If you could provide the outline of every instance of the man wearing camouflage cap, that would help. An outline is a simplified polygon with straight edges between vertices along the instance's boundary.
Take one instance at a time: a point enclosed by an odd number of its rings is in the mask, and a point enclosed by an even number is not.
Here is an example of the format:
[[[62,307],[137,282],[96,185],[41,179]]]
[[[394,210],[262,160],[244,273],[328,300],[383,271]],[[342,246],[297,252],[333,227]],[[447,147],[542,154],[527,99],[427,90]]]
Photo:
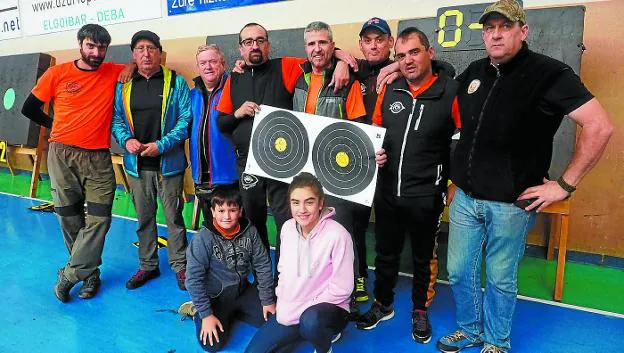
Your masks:
[[[451,175],[455,192],[449,190],[450,206],[450,221],[448,255],[449,280],[455,300],[458,330],[441,338],[437,346],[441,352],[457,352],[464,348],[483,345],[482,353],[510,352],[511,324],[516,302],[518,264],[523,255],[527,233],[534,223],[536,214],[552,203],[568,198],[585,174],[597,163],[614,128],[606,112],[570,67],[556,60],[529,50],[525,40],[529,34],[526,16],[522,8],[514,0],[502,0],[486,8],[479,21],[483,26],[482,34],[488,57],[474,62],[457,78],[459,82],[458,94],[462,131],[451,162]],[[582,127],[573,158],[560,178],[549,181],[548,170],[551,162],[553,138],[565,114]],[[486,280],[485,293],[481,292],[480,274],[483,255],[486,260]]]

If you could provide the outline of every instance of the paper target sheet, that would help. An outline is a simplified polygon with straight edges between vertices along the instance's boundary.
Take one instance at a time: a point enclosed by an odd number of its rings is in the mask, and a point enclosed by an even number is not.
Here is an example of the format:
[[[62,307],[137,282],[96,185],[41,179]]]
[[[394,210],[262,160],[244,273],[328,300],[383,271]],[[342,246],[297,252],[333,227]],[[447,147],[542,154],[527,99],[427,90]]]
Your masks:
[[[261,104],[259,113],[255,115],[245,173],[282,181],[288,183],[300,172],[308,172],[314,174],[319,180],[327,194],[371,207],[374,197],[377,177],[377,166],[375,162],[375,152],[381,148],[385,134],[385,128],[338,119],[281,109]]]

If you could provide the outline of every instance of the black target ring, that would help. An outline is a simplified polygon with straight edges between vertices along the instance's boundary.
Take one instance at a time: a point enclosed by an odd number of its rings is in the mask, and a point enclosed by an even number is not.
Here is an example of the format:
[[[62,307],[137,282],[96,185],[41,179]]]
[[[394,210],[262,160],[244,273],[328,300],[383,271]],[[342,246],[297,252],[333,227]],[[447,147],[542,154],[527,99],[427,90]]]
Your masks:
[[[279,110],[270,113],[258,123],[253,135],[252,149],[256,162],[261,169],[270,176],[278,178],[288,178],[297,175],[305,165],[307,161],[309,153],[309,143],[307,131],[299,119],[291,113],[283,110]]]
[[[373,180],[376,168],[374,146],[365,132],[355,125],[344,122],[338,122],[329,125],[323,129],[315,140],[312,153],[312,160],[316,175],[325,189],[335,195],[344,196],[354,195],[364,190]]]

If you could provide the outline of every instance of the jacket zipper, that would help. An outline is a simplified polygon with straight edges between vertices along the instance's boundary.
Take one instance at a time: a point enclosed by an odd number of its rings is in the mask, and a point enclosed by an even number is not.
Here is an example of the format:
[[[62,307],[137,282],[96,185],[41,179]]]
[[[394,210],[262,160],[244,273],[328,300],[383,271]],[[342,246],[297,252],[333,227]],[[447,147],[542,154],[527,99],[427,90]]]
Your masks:
[[[471,148],[468,157],[467,177],[467,182],[470,187],[468,188],[472,189],[472,175],[471,171],[472,167],[472,160],[475,148],[477,135],[480,129],[485,109],[493,91],[501,75],[500,70],[495,64],[491,63],[489,64],[494,67],[496,71],[496,78],[486,97],[478,118],[477,124],[472,140]]]
[[[208,166],[209,178],[209,185],[212,186],[213,175],[212,171],[211,154],[211,147],[210,142],[211,138],[210,133],[211,135],[211,128],[210,113],[212,104],[213,94],[216,87],[214,87],[212,91],[209,92],[208,103],[206,107],[206,114],[204,126],[204,130],[202,136],[205,140],[206,134],[206,128],[208,131],[208,141],[204,141],[204,144],[207,148],[207,153],[206,157]],[[201,162],[200,165],[201,167]]]
[[[398,173],[397,184],[397,197],[401,196],[402,170],[404,153],[407,141],[408,134],[411,126],[411,123],[415,108],[416,107],[417,99],[413,97],[413,102],[411,111],[407,122],[403,140],[401,150],[399,161]],[[421,112],[422,114],[422,107]]]

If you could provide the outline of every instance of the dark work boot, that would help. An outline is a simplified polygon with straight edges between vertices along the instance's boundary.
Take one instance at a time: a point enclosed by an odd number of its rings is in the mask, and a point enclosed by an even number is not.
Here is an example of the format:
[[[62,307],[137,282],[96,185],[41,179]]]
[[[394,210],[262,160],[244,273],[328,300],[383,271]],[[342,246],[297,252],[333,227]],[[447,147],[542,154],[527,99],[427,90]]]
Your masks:
[[[64,274],[64,269],[60,269],[58,272],[57,281],[54,287],[54,291],[55,295],[61,302],[66,303],[70,300],[70,291],[74,285]]]
[[[83,281],[83,284],[78,293],[78,296],[82,299],[89,299],[94,297],[98,292],[101,286],[100,273],[99,269],[96,269],[88,278]]]

